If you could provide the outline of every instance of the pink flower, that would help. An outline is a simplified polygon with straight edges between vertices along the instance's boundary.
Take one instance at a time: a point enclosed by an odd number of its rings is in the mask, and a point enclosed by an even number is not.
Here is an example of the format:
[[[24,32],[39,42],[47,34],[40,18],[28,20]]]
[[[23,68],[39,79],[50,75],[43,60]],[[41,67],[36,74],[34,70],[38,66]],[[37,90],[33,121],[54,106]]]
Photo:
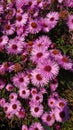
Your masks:
[[[40,24],[42,28],[42,31],[47,32],[49,32],[51,29],[50,23],[48,22],[48,18],[41,18],[40,20]]]
[[[59,16],[58,12],[50,12],[47,14],[48,22],[48,23],[51,29],[55,27],[59,19]]]
[[[69,60],[69,56],[68,58],[66,55],[63,56],[58,59],[58,64],[62,65],[60,66],[62,67],[66,70],[71,70],[72,66],[72,62],[70,58]]]
[[[55,98],[51,97],[49,98],[48,99],[48,106],[51,108],[55,108],[56,100]]]
[[[38,118],[36,117],[40,117],[43,113],[43,107],[40,103],[39,105],[33,104],[33,106],[31,106],[30,111],[32,116]]]
[[[43,60],[43,62],[40,62],[37,67],[39,70],[40,68],[41,74],[42,75],[44,75],[44,78],[45,76],[48,81],[53,79],[58,75],[59,71],[59,67],[57,63],[53,61],[46,59],[47,60]]]
[[[20,110],[15,113],[15,114],[17,117],[23,119],[21,118],[25,118],[25,111],[22,107]]]
[[[41,36],[32,43],[34,43],[32,47],[32,51],[35,50],[35,47],[37,51],[37,49],[48,50],[49,47],[52,43],[50,39],[50,38],[45,35],[44,35],[42,36]]]
[[[10,103],[12,100],[12,102],[16,100],[17,100],[18,95],[14,92],[10,93],[9,97]]]
[[[73,31],[73,15],[72,14],[68,16],[68,19],[67,24],[70,30]]]
[[[39,93],[38,93],[34,95],[33,94],[32,100],[34,100],[34,102],[42,103],[43,99],[43,95]]]
[[[1,98],[0,101],[0,106],[3,107],[6,102],[5,98]]]
[[[39,62],[44,60],[45,59],[49,57],[49,55],[48,51],[42,50],[42,48],[34,48],[36,49],[32,49],[31,55],[30,59],[34,62],[39,63]]]
[[[22,14],[18,14],[16,17],[16,23],[17,27],[19,25],[23,26],[22,25],[26,24],[28,18],[28,14],[26,13]]]
[[[29,33],[34,34],[38,33],[41,29],[41,27],[39,23],[39,20],[35,19],[37,20],[30,19],[28,29],[29,27]]]
[[[6,102],[7,103],[4,103],[3,107],[4,111],[6,114],[10,112],[10,103]]]
[[[14,85],[19,88],[22,87],[26,88],[25,87],[29,84],[29,79],[27,75],[23,72],[20,72],[16,74],[12,79]]]
[[[26,0],[19,0],[21,1],[17,0],[16,1],[16,7],[19,8],[20,8],[24,5],[25,1]]]
[[[57,79],[54,79],[50,84],[50,88],[51,92],[53,92],[57,89],[58,85],[58,83]]]
[[[36,88],[32,88],[31,91],[31,95],[33,96],[37,94],[37,89]]]
[[[29,98],[30,92],[30,90],[26,88],[20,88],[20,90],[18,92],[20,97],[24,99],[25,99]]]
[[[44,130],[43,126],[38,122],[34,122],[36,123],[32,123],[29,129],[30,130]]]
[[[22,126],[22,130],[28,130],[28,126],[27,126],[23,124]]]
[[[16,43],[15,41],[10,41],[8,44],[6,50],[7,48],[7,53],[10,54],[20,54],[22,52],[23,48],[23,46],[20,42]]]
[[[55,122],[55,120],[54,113],[52,112],[48,113],[46,112],[41,116],[43,117],[41,117],[43,122],[47,124],[48,126],[52,126]]]
[[[61,122],[62,122],[66,121],[69,117],[69,113],[67,108],[65,108],[62,110],[58,108],[55,108],[54,111],[56,121]]]
[[[10,22],[9,22],[5,24],[4,28],[3,33],[7,35],[12,35],[14,33],[15,29],[15,25],[14,24],[10,24]]]
[[[5,86],[5,81],[4,81],[0,79],[0,90],[2,90]]]
[[[4,36],[0,37],[0,47],[5,47],[7,44],[9,39],[8,38],[6,35],[2,35]]]
[[[13,92],[14,86],[11,84],[7,84],[6,86],[6,90],[11,92],[12,90]]]
[[[17,100],[14,101],[10,103],[10,108],[9,106],[10,111],[14,113],[14,114],[18,111],[20,111],[21,107],[21,103]]]
[[[58,99],[56,102],[55,106],[62,110],[66,107],[67,107],[67,101],[64,99]]]
[[[50,57],[57,61],[62,55],[60,51],[61,50],[56,49],[52,49],[48,51],[50,52],[49,53]]]
[[[65,6],[73,8],[73,0],[65,0],[64,2]]]
[[[42,74],[41,73],[39,70],[35,69],[36,70],[33,70],[31,74],[32,76],[31,77],[31,81],[34,86],[41,87],[39,86],[44,87],[44,85],[47,85],[48,81],[46,78],[47,77],[42,76],[44,75]]]

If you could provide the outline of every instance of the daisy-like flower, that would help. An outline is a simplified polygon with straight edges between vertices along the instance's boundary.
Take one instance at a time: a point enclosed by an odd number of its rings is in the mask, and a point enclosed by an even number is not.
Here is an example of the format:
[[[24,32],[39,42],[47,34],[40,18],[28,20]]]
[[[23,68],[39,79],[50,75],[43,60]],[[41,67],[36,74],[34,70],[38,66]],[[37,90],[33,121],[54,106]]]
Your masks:
[[[36,20],[30,19],[29,22],[29,27],[28,25],[29,31],[29,33],[34,34],[38,33],[41,29],[41,27],[39,21],[40,20],[34,19]]]
[[[57,61],[62,55],[60,51],[61,50],[56,49],[52,49],[48,51],[50,52],[49,53],[50,57]]]
[[[26,99],[28,98],[30,94],[30,90],[26,88],[20,88],[19,92],[18,90],[19,95],[21,98]]]
[[[4,36],[0,37],[0,47],[5,47],[7,44],[9,39],[8,38],[6,35],[2,35]]]
[[[12,35],[14,33],[15,29],[15,25],[14,24],[10,24],[10,22],[9,22],[5,24],[4,27],[3,33],[7,35]]]
[[[21,1],[17,0],[16,1],[16,7],[18,8],[22,8],[20,7],[24,6],[25,0],[19,0]]]
[[[42,75],[45,75],[43,76],[47,78],[47,80],[52,80],[53,79],[58,75],[59,71],[59,67],[57,63],[53,61],[46,59],[48,60],[44,60],[44,62],[40,62],[37,67],[39,69],[40,69]]]
[[[73,0],[65,0],[64,2],[65,6],[72,8],[73,8]]]
[[[25,6],[26,4],[29,8],[33,8],[37,5],[36,0],[34,0],[34,3],[33,0],[26,0],[25,2]]]
[[[23,14],[23,9],[21,8],[17,8],[17,12],[16,10],[17,15]]]
[[[5,98],[1,98],[0,101],[0,106],[3,107],[6,102]]]
[[[37,94],[37,89],[35,88],[31,88],[31,95],[33,96]]]
[[[26,109],[22,108],[20,110],[15,113],[15,114],[18,118],[22,118],[21,119],[25,117],[25,110]]]
[[[48,18],[41,18],[40,20],[40,24],[42,28],[43,31],[45,32],[49,32],[51,29],[51,27],[48,21]]]
[[[38,93],[34,95],[33,94],[32,100],[36,101],[34,102],[42,103],[43,99],[43,95],[39,93]]]
[[[21,36],[23,34],[24,30],[24,26],[22,25],[16,25],[16,31],[18,36]]]
[[[67,107],[67,101],[64,99],[58,99],[56,102],[55,106],[62,110],[66,107]]]
[[[51,29],[55,27],[59,19],[59,16],[58,12],[50,12],[47,14],[48,22],[48,23]]]
[[[53,92],[57,89],[58,85],[58,83],[57,79],[55,79],[51,82],[50,87],[51,92]]]
[[[12,80],[15,86],[19,88],[22,87],[26,87],[29,83],[29,79],[27,75],[23,72],[22,73],[20,72],[18,73],[14,76]]]
[[[7,84],[6,86],[6,90],[11,92],[12,90],[13,92],[14,86],[11,84]]]
[[[4,111],[6,114],[9,113],[10,109],[9,110],[10,106],[10,103],[6,102],[3,106]]]
[[[4,82],[1,78],[0,81],[0,90],[2,90],[5,86],[6,82],[5,84],[5,80]]]
[[[21,109],[21,103],[17,100],[14,101],[10,103],[10,108],[9,106],[10,111],[14,113],[14,114]]]
[[[41,104],[37,105],[38,104],[33,104],[33,106],[31,106],[30,111],[32,116],[37,118],[41,116],[43,113],[43,106]]]
[[[43,126],[38,122],[34,122],[36,123],[32,123],[29,129],[30,130],[44,130]]]
[[[55,108],[56,100],[55,98],[51,97],[49,98],[48,99],[48,106],[51,108]]]
[[[62,67],[66,70],[71,70],[72,66],[72,62],[71,59],[68,59],[70,58],[65,55],[61,56],[58,60],[58,64],[62,65],[60,66]]]
[[[62,122],[66,121],[69,117],[69,115],[68,108],[65,108],[62,110],[58,108],[55,108],[54,111],[56,121],[61,122]]]
[[[10,54],[20,54],[21,53],[23,49],[23,45],[19,42],[18,43],[11,41],[10,41],[7,46],[6,49],[7,49],[7,53]]]
[[[16,10],[13,8],[7,10],[6,20],[12,20],[12,19],[15,15],[16,14]]]
[[[55,122],[55,120],[54,113],[52,112],[49,113],[45,112],[42,116],[41,118],[43,122],[49,126],[52,126]]]
[[[18,14],[16,17],[16,23],[17,27],[18,25],[22,25],[26,24],[28,18],[28,14],[26,13],[22,14]]]
[[[36,86],[41,87],[39,86],[44,87],[46,84],[47,86],[48,81],[46,77],[42,75],[40,71],[36,69],[34,70],[33,70],[31,74],[32,76],[31,77],[31,81],[34,86]]]
[[[36,47],[36,51],[38,48],[42,48],[42,50],[45,49],[43,50],[48,50],[49,47],[52,43],[49,37],[45,35],[44,35],[40,37],[34,41],[34,43],[32,47],[32,52]]]
[[[34,62],[39,63],[39,62],[44,60],[45,59],[49,57],[49,55],[48,51],[42,50],[42,48],[38,48],[36,49],[37,48],[33,49],[32,50],[30,59]]]
[[[10,103],[12,100],[12,102],[16,100],[17,100],[18,95],[14,92],[10,93],[9,97]]]
[[[22,130],[28,130],[28,126],[27,126],[23,124],[22,126]]]
[[[73,31],[73,15],[71,13],[68,17],[68,19],[67,24],[70,30]]]

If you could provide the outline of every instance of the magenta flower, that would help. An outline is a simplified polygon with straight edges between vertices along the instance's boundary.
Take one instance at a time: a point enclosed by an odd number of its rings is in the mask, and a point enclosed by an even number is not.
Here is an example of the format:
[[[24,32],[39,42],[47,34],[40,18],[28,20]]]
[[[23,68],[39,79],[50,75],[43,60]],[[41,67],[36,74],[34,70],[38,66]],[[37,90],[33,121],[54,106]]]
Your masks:
[[[65,55],[61,57],[58,59],[58,62],[61,66],[62,67],[66,70],[71,70],[72,66],[72,62],[70,58]]]
[[[27,86],[29,83],[29,79],[27,75],[23,72],[22,73],[20,72],[18,73],[14,76],[12,80],[15,86],[19,88],[22,87],[27,87]]]
[[[6,90],[11,92],[12,90],[13,92],[14,86],[11,84],[7,84],[6,86]]]
[[[38,70],[37,69],[33,70],[31,74],[32,76],[31,77],[31,81],[34,86],[36,86],[41,87],[39,86],[44,87],[44,85],[47,85],[48,81],[46,77],[44,76],[42,75],[44,74],[40,74],[42,73]]]
[[[48,51],[42,50],[42,48],[34,48],[36,49],[32,49],[31,55],[30,59],[34,62],[39,63],[39,62],[44,60],[44,59],[49,57],[49,55]]]
[[[69,113],[67,108],[66,108],[62,110],[58,109],[60,108],[55,108],[54,112],[56,121],[61,122],[62,122],[66,121],[69,117]]]
[[[43,117],[41,117],[43,122],[49,126],[51,126],[55,123],[55,119],[54,114],[53,112],[48,113],[46,112],[41,116]]]
[[[29,30],[29,33],[34,34],[38,33],[41,29],[41,27],[39,23],[39,20],[35,19],[36,20],[30,19],[29,24],[29,28],[28,26]]]
[[[20,88],[20,90],[18,92],[20,97],[24,99],[25,99],[29,98],[30,92],[30,90],[26,88]]]
[[[45,35],[44,35],[42,36],[37,39],[36,38],[36,42],[35,40],[34,43],[32,47],[32,51],[35,50],[35,47],[37,51],[37,49],[48,50],[49,47],[52,43],[50,39],[50,38]]]
[[[48,23],[51,29],[55,27],[58,22],[59,18],[59,16],[58,12],[50,12],[47,14],[48,22]]]
[[[25,12],[22,16],[22,14],[18,14],[16,17],[16,25],[19,26],[17,25],[22,25],[26,24],[28,18],[28,14],[26,13]]]
[[[44,130],[43,126],[38,122],[34,122],[36,123],[32,123],[29,129],[30,130]]]
[[[23,124],[22,126],[22,130],[28,130],[28,126],[27,126]]]
[[[72,14],[68,16],[68,19],[67,24],[70,30],[73,31],[73,15]]]
[[[13,93],[10,93],[9,98],[10,102],[16,101],[18,96],[15,92],[11,92]]]
[[[32,116],[36,118],[41,116],[43,113],[43,107],[40,103],[40,105],[33,104],[35,105],[31,106],[30,111]]]
[[[53,61],[47,59],[45,60],[44,61],[39,63],[37,67],[39,69],[40,69],[42,75],[44,75],[44,78],[45,76],[48,81],[53,79],[58,75],[59,71],[59,67],[57,63]]]

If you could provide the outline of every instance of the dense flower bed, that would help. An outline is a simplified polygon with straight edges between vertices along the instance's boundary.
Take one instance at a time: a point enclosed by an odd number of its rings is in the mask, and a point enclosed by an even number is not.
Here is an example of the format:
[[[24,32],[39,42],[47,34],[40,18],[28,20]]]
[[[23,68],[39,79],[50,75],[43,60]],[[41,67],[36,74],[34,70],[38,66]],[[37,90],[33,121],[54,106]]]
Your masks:
[[[12,119],[16,118],[16,120],[21,120],[20,127],[23,130],[45,130],[44,126],[48,126],[48,129],[53,127],[57,121],[61,123],[69,119],[70,116],[69,111],[69,107],[66,99],[60,96],[57,90],[59,86],[59,80],[60,70],[73,72],[72,52],[69,52],[68,49],[71,50],[72,48],[73,33],[72,35],[73,27],[73,16],[72,12],[73,4],[73,0],[19,0],[15,0],[7,1],[1,0],[0,3],[0,59],[0,110],[3,114],[6,119],[12,121]],[[60,129],[60,126],[56,125],[56,130]]]

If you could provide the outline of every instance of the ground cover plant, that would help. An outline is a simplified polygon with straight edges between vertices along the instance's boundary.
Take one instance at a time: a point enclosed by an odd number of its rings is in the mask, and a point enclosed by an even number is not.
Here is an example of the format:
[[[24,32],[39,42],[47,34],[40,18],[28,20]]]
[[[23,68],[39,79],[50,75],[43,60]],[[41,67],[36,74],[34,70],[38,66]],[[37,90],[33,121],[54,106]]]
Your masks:
[[[13,129],[22,130],[73,130],[73,0],[16,0],[1,0],[0,3],[0,130],[15,130]]]

